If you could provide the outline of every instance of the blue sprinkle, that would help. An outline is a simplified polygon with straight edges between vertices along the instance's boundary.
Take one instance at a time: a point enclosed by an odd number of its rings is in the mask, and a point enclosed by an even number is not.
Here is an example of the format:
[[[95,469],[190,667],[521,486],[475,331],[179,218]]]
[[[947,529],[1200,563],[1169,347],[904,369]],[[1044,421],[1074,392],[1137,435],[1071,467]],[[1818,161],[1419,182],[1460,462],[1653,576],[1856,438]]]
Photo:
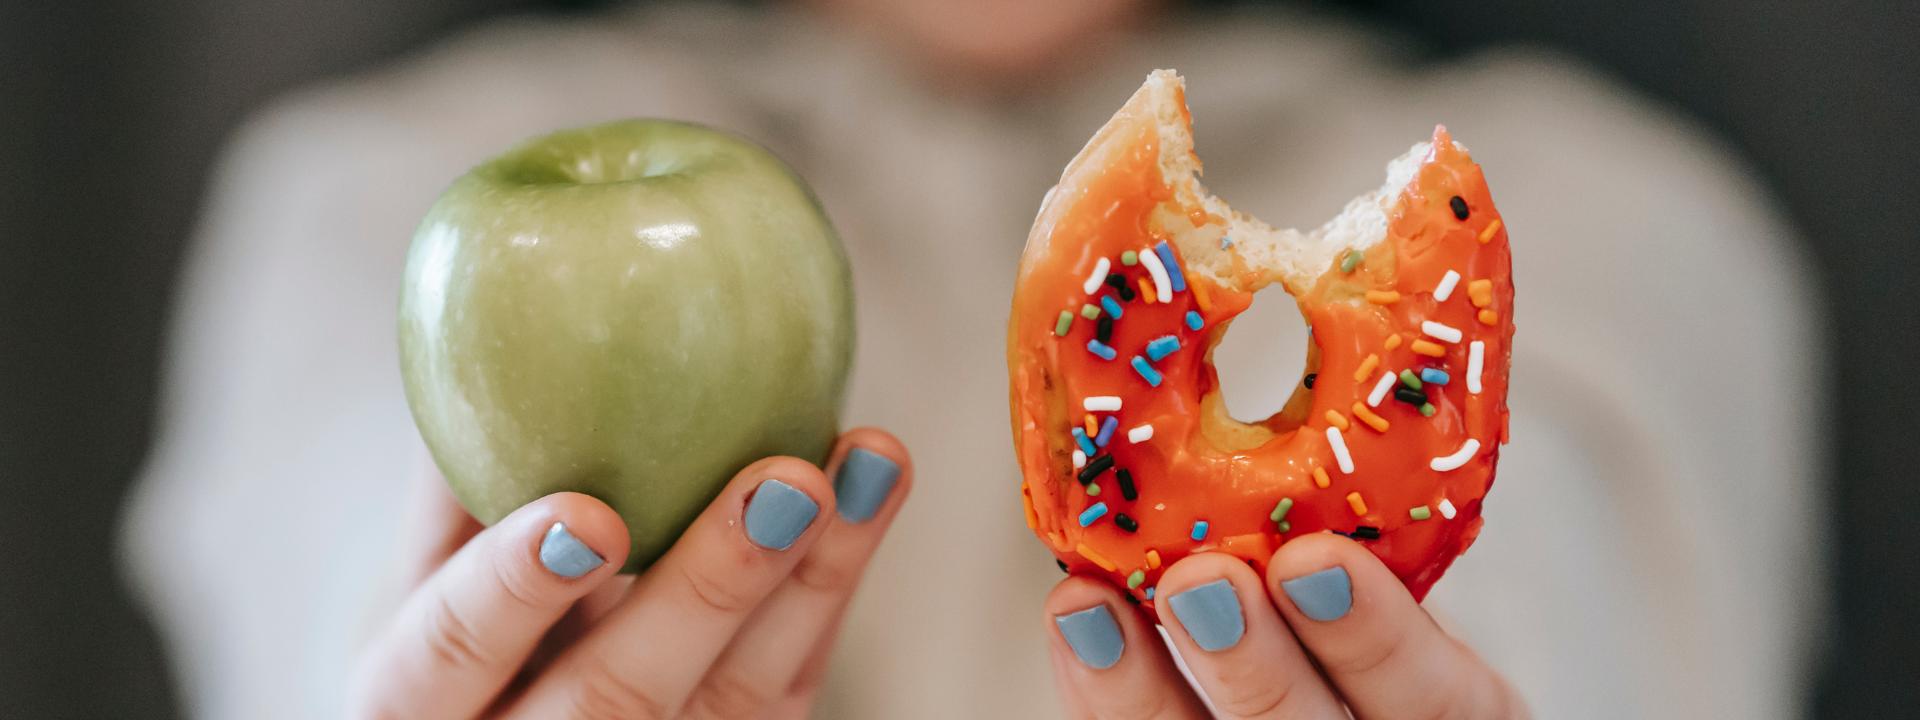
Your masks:
[[[1437,385],[1446,385],[1450,381],[1450,377],[1445,371],[1435,368],[1423,368],[1420,373],[1421,382]]]
[[[1096,437],[1093,442],[1097,447],[1104,448],[1110,441],[1117,427],[1117,417],[1110,415],[1104,419]],[[1094,453],[1088,453],[1091,458]]]
[[[1087,344],[1088,351],[1104,360],[1114,360],[1117,356],[1117,352],[1112,348],[1100,342],[1096,339],[1090,339]]]
[[[1149,587],[1144,590],[1144,598],[1148,600],[1153,600],[1155,593],[1155,587]]]
[[[1101,306],[1113,319],[1120,319],[1122,316],[1122,308],[1111,296],[1101,296]]]
[[[1132,358],[1131,363],[1134,370],[1152,386],[1157,388],[1163,380],[1161,373],[1156,370],[1143,358],[1137,355]]]
[[[1183,273],[1170,247],[1167,242],[1163,241],[1156,245],[1155,251],[1165,266],[1171,281],[1173,291],[1177,292],[1186,290],[1186,284]]]
[[[1229,235],[1222,235],[1220,248],[1224,250],[1232,247],[1232,242]]]
[[[1151,341],[1146,348],[1148,359],[1157,362],[1181,347],[1178,338],[1170,334]]]
[[[1082,429],[1078,427],[1073,427],[1072,432],[1073,436],[1081,451],[1090,458],[1097,454],[1096,449]]]
[[[1185,321],[1190,330],[1197,331],[1203,328],[1204,324],[1202,317],[1197,311],[1190,310],[1186,314]]]
[[[1098,502],[1084,510],[1079,516],[1078,520],[1081,527],[1087,527],[1105,515],[1108,510],[1107,505],[1103,502]]]
[[[1201,520],[1194,523],[1189,537],[1194,541],[1201,541],[1208,535],[1209,525],[1207,521]],[[1083,517],[1083,526],[1086,524]],[[1104,506],[1101,511],[1104,513]]]

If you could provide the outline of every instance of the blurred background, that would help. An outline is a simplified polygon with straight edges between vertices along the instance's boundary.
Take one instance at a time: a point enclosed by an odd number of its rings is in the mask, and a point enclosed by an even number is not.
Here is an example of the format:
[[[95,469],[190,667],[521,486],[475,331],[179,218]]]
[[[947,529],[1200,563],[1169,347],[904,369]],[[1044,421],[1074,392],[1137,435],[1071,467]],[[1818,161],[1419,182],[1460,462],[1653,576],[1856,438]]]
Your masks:
[[[14,1],[0,9],[0,717],[172,717],[181,713],[174,681],[144,609],[133,600],[114,561],[115,538],[123,504],[153,436],[162,343],[179,264],[222,142],[244,117],[277,94],[312,81],[367,69],[492,18],[513,14],[582,14],[611,3],[514,0],[212,0],[34,3]],[[1830,635],[1805,711],[1815,717],[1893,717],[1920,705],[1920,555],[1919,390],[1912,368],[1920,354],[1920,304],[1912,296],[1920,266],[1920,205],[1912,178],[1920,156],[1920,2],[1672,0],[1601,3],[1438,0],[1273,3],[1350,19],[1382,31],[1415,59],[1461,56],[1499,45],[1545,48],[1577,58],[1706,127],[1755,170],[1803,239],[1823,290],[1833,443],[1825,476],[1830,488]],[[1225,12],[1228,3],[1198,2],[1173,11],[1201,14]],[[1735,353],[1696,361],[1739,363]]]

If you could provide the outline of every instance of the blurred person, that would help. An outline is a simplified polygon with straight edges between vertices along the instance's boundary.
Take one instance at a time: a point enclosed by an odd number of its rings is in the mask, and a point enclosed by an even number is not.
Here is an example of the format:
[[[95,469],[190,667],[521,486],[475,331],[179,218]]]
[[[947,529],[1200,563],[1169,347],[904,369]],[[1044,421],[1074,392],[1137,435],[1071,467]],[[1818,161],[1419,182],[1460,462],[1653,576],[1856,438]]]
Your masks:
[[[1060,640],[1053,618],[1097,603],[1102,589],[1061,576],[1021,521],[1005,404],[1003,330],[1017,259],[1035,208],[1068,159],[1153,67],[1184,72],[1209,186],[1239,207],[1283,225],[1312,225],[1379,180],[1383,164],[1444,121],[1483,164],[1513,238],[1518,291],[1512,434],[1481,537],[1424,604],[1455,644],[1407,600],[1347,637],[1302,631],[1295,646],[1270,606],[1247,604],[1250,647],[1286,652],[1195,665],[1202,685],[1238,676],[1301,688],[1284,710],[1378,714],[1391,686],[1468,688],[1476,716],[1526,705],[1543,717],[1795,715],[1822,606],[1816,474],[1824,438],[1798,407],[1816,392],[1815,297],[1780,216],[1742,166],[1696,128],[1563,58],[1532,51],[1492,52],[1437,65],[1414,62],[1392,37],[1319,16],[1272,10],[1192,14],[1140,1],[986,2],[815,0],[790,6],[666,5],[578,18],[503,20],[380,70],[295,94],[259,114],[229,147],[188,264],[169,356],[161,440],[132,506],[125,538],[130,572],[156,608],[194,714],[222,718],[339,716],[359,662],[357,710],[482,711],[524,658],[580,646],[626,648],[621,667],[585,669],[536,659],[513,692],[576,693],[604,669],[709,714],[732,715],[728,694],[701,683],[710,667],[774,667],[773,713],[853,717],[1024,717],[1102,713],[1121,699],[1178,714],[1201,711],[1133,617],[1119,664],[1094,671]],[[871,429],[849,432],[824,471],[783,460],[761,465],[821,503],[822,517],[750,583],[758,597],[786,592],[781,576],[825,547],[847,573],[783,641],[755,640],[770,623],[746,616],[676,628],[672,604],[618,597],[676,596],[664,574],[611,578],[620,531],[590,497],[550,495],[482,534],[432,479],[409,486],[423,453],[397,379],[395,298],[407,241],[424,210],[454,176],[515,142],[553,129],[633,116],[674,117],[723,127],[764,142],[809,179],[840,230],[856,277],[858,346],[846,417]],[[1218,351],[1229,404],[1241,418],[1276,409],[1296,379],[1271,358],[1304,358],[1304,334],[1287,303],[1267,299]],[[573,582],[523,566],[524,596],[484,585],[489,559],[538,541],[556,516],[602,561]],[[871,525],[833,522],[831,484],[852,447],[894,462],[903,479]],[[446,603],[490,613],[466,649],[433,646],[435,612]],[[1333,538],[1310,538],[1280,554],[1364,565],[1370,558]],[[1372,678],[1342,677],[1329,657],[1413,657]],[[564,625],[533,651],[546,624],[580,597],[597,626]],[[1215,699],[1230,713],[1272,698],[1271,687]],[[675,669],[658,648],[691,649],[695,667]],[[674,550],[746,541],[699,533]],[[1302,647],[1329,675],[1300,677]]]

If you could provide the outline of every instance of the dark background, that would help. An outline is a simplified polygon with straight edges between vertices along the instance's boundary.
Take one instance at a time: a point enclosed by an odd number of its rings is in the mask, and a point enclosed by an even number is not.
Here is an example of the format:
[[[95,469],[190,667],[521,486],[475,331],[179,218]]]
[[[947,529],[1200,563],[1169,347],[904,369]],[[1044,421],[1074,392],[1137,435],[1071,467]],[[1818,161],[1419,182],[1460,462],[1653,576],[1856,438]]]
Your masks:
[[[296,84],[368,66],[485,18],[513,11],[580,12],[605,3],[516,0],[237,0],[12,2],[0,6],[0,717],[167,717],[179,714],[159,642],[117,576],[113,555],[118,509],[151,439],[159,352],[177,265],[219,143],[250,108]],[[1749,158],[1801,229],[1829,297],[1833,398],[1824,413],[1837,431],[1829,475],[1833,480],[1834,638],[1808,711],[1821,717],[1909,717],[1920,704],[1920,378],[1920,302],[1909,296],[1920,260],[1920,115],[1920,2],[1636,0],[1609,3],[1439,0],[1321,0],[1305,4],[1397,28],[1440,56],[1513,41],[1550,46],[1584,59],[1700,119]]]

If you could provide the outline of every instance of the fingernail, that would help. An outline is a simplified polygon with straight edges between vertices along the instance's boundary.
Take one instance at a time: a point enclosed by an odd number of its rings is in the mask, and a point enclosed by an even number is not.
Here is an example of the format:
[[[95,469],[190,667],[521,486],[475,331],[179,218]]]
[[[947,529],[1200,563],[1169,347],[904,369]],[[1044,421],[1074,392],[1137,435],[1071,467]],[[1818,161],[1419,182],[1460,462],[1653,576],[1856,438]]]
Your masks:
[[[885,501],[899,476],[900,467],[887,457],[862,448],[854,448],[846,454],[836,475],[835,486],[838,513],[844,519],[858,523],[871,519]]]
[[[1240,603],[1233,587],[1228,581],[1221,579],[1170,596],[1169,601],[1174,613],[1196,644],[1204,650],[1211,652],[1228,649],[1238,643],[1244,633],[1245,625]]]
[[[1095,669],[1106,669],[1118,662],[1124,650],[1124,639],[1115,619],[1105,605],[1098,605],[1088,609],[1055,617],[1056,624],[1072,650],[1083,663]]]
[[[803,492],[777,479],[767,479],[758,486],[747,506],[744,517],[746,533],[751,541],[764,548],[774,550],[786,550],[802,535],[817,515],[819,507],[815,501]]]
[[[1339,619],[1348,613],[1352,604],[1351,582],[1349,574],[1340,565],[1282,582],[1281,587],[1300,611],[1310,619],[1325,622]]]
[[[569,579],[583,576],[604,564],[605,560],[571,533],[563,523],[556,522],[547,531],[540,546],[539,559],[546,568],[557,575]]]

